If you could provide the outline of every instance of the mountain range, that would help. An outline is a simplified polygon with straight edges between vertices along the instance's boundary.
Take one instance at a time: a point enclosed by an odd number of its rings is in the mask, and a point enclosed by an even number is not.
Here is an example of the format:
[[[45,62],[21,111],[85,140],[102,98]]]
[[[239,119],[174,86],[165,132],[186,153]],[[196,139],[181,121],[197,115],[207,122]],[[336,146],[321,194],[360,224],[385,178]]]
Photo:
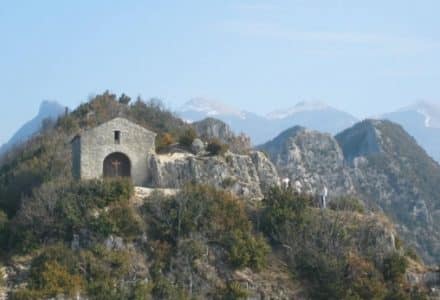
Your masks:
[[[296,125],[328,134],[335,135],[350,127],[360,120],[352,115],[321,102],[300,102],[292,107],[271,112],[263,116],[252,112],[229,106],[221,102],[202,98],[193,98],[177,109],[176,114],[187,122],[196,122],[211,117],[221,120],[230,126],[234,132],[242,132],[250,137],[253,145],[260,145],[276,137],[281,132]],[[387,113],[374,117],[378,119],[386,119],[401,125],[426,151],[431,157],[440,163],[440,106],[424,101],[420,101],[394,112]],[[0,155],[17,145],[27,140],[40,129],[45,119],[57,119],[65,110],[65,106],[53,101],[42,101],[37,116],[22,126],[12,137],[9,141],[0,147]]]
[[[189,101],[177,110],[177,114],[185,120],[190,122],[202,120],[207,117],[214,117],[227,123],[236,132],[242,132],[251,137],[253,145],[260,145],[274,138],[282,131],[295,126],[300,126],[317,131],[334,135],[350,127],[360,120],[353,115],[320,102],[300,102],[292,107],[271,112],[264,116],[225,105],[223,103],[207,99],[197,98]],[[377,119],[386,119],[399,124],[411,135],[416,139],[417,143],[423,147],[431,157],[440,162],[440,107],[424,101],[419,101],[412,105],[393,112],[383,114],[375,117]]]
[[[198,121],[207,117],[214,117],[223,121],[229,125],[236,132],[242,132],[250,136],[252,141],[256,145],[261,144],[274,137],[282,131],[295,125],[300,125],[312,129],[328,133],[335,134],[345,129],[354,124],[357,120],[354,116],[339,110],[320,102],[301,102],[290,108],[271,112],[264,116],[251,112],[237,109],[215,101],[199,98],[189,101],[179,108],[177,112],[178,116],[188,121]]]

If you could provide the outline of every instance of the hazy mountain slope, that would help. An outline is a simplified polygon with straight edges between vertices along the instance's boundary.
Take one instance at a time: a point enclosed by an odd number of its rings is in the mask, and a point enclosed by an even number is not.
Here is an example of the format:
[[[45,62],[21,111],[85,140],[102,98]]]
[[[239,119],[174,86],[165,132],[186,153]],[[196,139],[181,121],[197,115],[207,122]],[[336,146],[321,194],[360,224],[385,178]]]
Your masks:
[[[385,114],[383,118],[387,119],[402,125],[407,132],[413,136],[422,147],[426,150],[428,154],[439,162],[440,162],[440,108],[432,104],[425,102],[419,102],[409,107],[405,108],[398,111]]]
[[[432,263],[440,263],[440,165],[430,158],[426,153],[406,131],[399,125],[386,121],[367,120],[356,125],[337,135],[336,138],[340,144],[347,162],[350,166],[352,176],[357,192],[370,206],[380,208],[398,224],[398,229],[403,236],[417,247],[426,260]]]
[[[23,125],[12,137],[8,142],[1,146],[0,150],[0,154],[4,153],[16,145],[26,141],[41,129],[43,121],[46,119],[56,120],[57,118],[65,112],[65,107],[56,102],[48,101],[43,101],[40,106],[39,111],[36,117],[31,120]]]
[[[302,126],[311,129],[326,133],[335,134],[355,124],[358,120],[353,116],[347,113],[329,106],[324,103],[316,102],[301,102],[293,107],[273,112],[268,114],[268,118],[274,125],[278,133],[293,126]]]

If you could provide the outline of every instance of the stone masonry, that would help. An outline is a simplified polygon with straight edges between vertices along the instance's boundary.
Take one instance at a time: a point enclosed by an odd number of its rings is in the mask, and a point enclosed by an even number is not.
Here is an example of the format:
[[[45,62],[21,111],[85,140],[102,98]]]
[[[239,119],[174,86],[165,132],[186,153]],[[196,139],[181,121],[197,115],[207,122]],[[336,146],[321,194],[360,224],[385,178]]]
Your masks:
[[[115,118],[99,126],[78,135],[72,140],[72,154],[73,174],[76,179],[89,179],[102,178],[104,175],[104,161],[109,157],[116,154],[128,157],[130,174],[134,185],[141,186],[145,186],[148,176],[148,167],[147,163],[150,155],[155,153],[155,138],[156,134],[138,125],[123,118]]]

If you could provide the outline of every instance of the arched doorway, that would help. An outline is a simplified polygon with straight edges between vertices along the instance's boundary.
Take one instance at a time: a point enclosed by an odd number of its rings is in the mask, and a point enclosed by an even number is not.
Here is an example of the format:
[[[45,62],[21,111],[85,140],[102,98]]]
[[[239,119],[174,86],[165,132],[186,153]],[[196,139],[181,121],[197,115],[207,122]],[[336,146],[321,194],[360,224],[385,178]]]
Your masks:
[[[103,165],[103,173],[104,177],[131,177],[131,164],[129,159],[126,155],[122,153],[117,152],[109,155],[105,158]]]

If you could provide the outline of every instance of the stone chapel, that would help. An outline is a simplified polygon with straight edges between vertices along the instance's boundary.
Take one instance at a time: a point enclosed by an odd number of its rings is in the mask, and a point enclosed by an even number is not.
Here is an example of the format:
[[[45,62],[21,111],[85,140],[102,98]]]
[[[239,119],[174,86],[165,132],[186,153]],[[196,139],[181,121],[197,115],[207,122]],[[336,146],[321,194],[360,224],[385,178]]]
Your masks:
[[[130,177],[136,186],[145,186],[148,176],[148,160],[149,156],[155,153],[155,133],[124,118],[117,117],[92,129],[83,132],[75,136],[71,142],[72,150],[72,169],[74,177],[78,179],[93,179],[109,177]]]

